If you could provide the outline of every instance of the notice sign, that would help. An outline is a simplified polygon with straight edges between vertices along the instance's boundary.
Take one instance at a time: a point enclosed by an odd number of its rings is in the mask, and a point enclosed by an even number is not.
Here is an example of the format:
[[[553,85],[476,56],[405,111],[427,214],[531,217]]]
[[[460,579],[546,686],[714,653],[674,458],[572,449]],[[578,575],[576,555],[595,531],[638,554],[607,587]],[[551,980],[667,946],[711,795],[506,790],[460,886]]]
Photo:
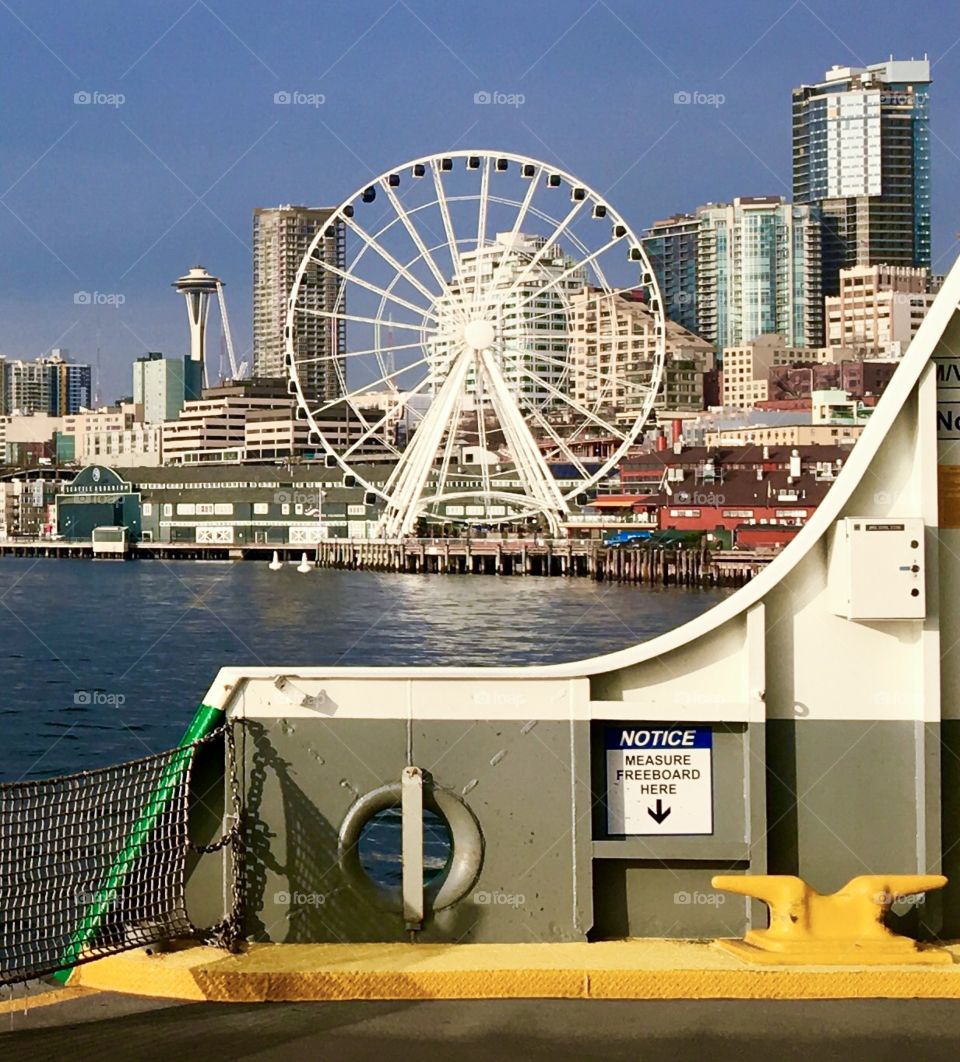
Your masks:
[[[713,833],[712,756],[712,729],[704,726],[619,726],[606,727],[605,740],[607,783],[608,833],[619,835],[709,835]]]

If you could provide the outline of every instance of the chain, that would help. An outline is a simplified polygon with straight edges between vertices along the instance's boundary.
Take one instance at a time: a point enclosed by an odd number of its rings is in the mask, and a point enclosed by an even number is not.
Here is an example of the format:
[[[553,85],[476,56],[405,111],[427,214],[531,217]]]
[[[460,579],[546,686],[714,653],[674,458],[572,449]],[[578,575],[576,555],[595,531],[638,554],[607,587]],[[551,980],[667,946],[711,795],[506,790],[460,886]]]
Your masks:
[[[239,951],[242,940],[243,884],[243,814],[239,775],[237,767],[236,746],[234,728],[237,724],[230,722],[222,728],[225,744],[225,770],[229,775],[232,825],[218,840],[207,845],[189,844],[190,849],[200,854],[208,854],[230,847],[231,889],[231,908],[222,920],[206,930],[199,931],[202,941],[235,953]]]

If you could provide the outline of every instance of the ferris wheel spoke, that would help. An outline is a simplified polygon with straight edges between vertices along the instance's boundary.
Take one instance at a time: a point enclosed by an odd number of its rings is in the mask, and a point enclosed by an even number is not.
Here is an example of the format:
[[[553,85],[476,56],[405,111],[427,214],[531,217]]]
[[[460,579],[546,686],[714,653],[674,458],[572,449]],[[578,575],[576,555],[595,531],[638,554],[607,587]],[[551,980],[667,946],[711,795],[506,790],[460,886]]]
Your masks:
[[[488,155],[484,160],[482,173],[478,209],[478,221],[476,247],[478,255],[486,245],[486,233],[489,198],[490,166],[491,161]],[[480,284],[476,283],[472,303],[475,309],[479,300]]]
[[[341,403],[347,402],[352,404],[355,399],[359,399],[373,387],[377,386],[403,374],[409,372],[423,364],[427,364],[429,359],[425,357],[409,365],[378,377],[362,387],[346,394],[338,396],[334,399],[312,411],[315,417]],[[422,382],[427,382],[432,378],[428,373]]]
[[[409,533],[416,519],[425,486],[455,403],[465,386],[470,359],[465,352],[456,358],[452,367],[409,445],[402,455],[390,477],[387,485],[391,510],[387,522],[390,529],[401,536]]]
[[[547,390],[557,398],[564,402],[581,415],[606,431],[620,439],[621,441],[626,442],[628,437],[578,402],[565,394],[546,380],[519,364],[518,368],[521,374],[527,377]]]
[[[355,274],[351,274],[330,263],[315,258],[312,260],[323,266],[325,270],[342,278],[347,282],[359,286],[414,312],[423,318],[437,321],[437,315],[429,309],[410,302]]]
[[[515,294],[532,274],[549,249],[553,247],[582,209],[587,200],[585,198],[577,201],[565,217],[555,228],[553,232],[544,242],[517,277],[505,295],[506,300]]]
[[[487,458],[488,450],[488,442],[486,426],[485,373],[485,365],[481,359],[476,359],[477,363],[476,377],[478,432],[478,442],[481,452],[481,479],[484,492],[488,493],[490,489],[490,472]]]
[[[434,498],[439,498],[443,493],[443,488],[446,482],[449,469],[457,439],[457,431],[462,415],[464,395],[462,390],[458,395],[447,429],[447,435],[440,470],[437,478]]]
[[[299,312],[311,316],[318,316],[340,321],[383,326],[385,322],[381,319],[343,313],[335,310],[327,310],[308,308],[299,308]],[[398,321],[391,321],[388,325],[392,328],[402,328],[420,333],[435,333],[436,329],[419,324],[410,324]]]
[[[503,432],[509,442],[515,464],[525,484],[544,507],[566,512],[567,506],[560,489],[515,402],[511,391],[490,351],[486,350],[480,354],[480,359],[491,386],[491,399]]]
[[[574,264],[542,286],[537,288],[530,294],[524,297],[514,304],[511,308],[520,309],[545,292],[569,278],[588,264],[593,262],[622,240],[622,236],[612,239]]]
[[[441,294],[447,290],[448,282],[425,244],[419,231],[411,219],[410,215],[403,207],[398,197],[388,181],[381,178],[380,185],[384,190],[393,208],[418,250],[420,257],[429,268],[439,286],[439,290]]]
[[[618,387],[631,388],[636,396],[646,396],[650,390],[646,385],[635,383],[614,375],[604,374],[598,369],[585,365],[549,356],[545,352],[528,350],[509,346],[504,349],[510,353],[533,361],[542,362],[552,366],[566,369],[572,374],[586,373],[595,378]]]
[[[435,296],[415,275],[410,272],[373,236],[368,233],[351,218],[344,217],[344,221],[347,227],[359,237],[367,247],[373,250],[397,272],[402,276],[432,304]]]
[[[589,478],[589,473],[579,459],[540,411],[537,407],[530,407],[532,414],[541,426],[553,440],[565,458],[573,464],[585,479]]]
[[[543,167],[538,167],[533,177],[529,179],[529,184],[523,200],[519,208],[508,238],[508,248],[514,245],[533,200],[540,180],[544,173]]]
[[[390,419],[402,410],[412,398],[423,391],[430,382],[429,375],[412,389],[399,393],[398,399],[383,415],[375,424],[368,426],[366,431],[345,450],[342,456],[344,460],[350,457],[366,440],[388,424]],[[394,454],[399,457],[400,451],[384,440],[384,445]]]
[[[404,350],[422,349],[422,344],[417,342],[406,344],[397,344],[386,346],[381,346],[359,350],[352,350],[337,354],[327,354],[296,359],[298,365],[336,361],[386,353],[393,353]]]
[[[448,202],[444,191],[438,163],[435,159],[431,163],[431,170],[437,198],[437,205],[440,211],[453,269],[461,295],[464,295],[464,287],[462,266],[456,237],[453,227]]]

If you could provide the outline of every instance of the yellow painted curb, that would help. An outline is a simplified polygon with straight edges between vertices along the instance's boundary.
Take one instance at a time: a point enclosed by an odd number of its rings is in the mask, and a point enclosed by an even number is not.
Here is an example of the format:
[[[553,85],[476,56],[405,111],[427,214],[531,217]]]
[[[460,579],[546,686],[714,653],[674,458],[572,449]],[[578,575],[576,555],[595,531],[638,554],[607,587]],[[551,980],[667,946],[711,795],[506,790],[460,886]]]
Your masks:
[[[253,944],[237,957],[208,947],[190,947],[150,956],[137,952],[102,959],[76,969],[70,984],[124,993],[186,1000],[232,1002],[336,1000],[484,999],[489,998],[703,999],[960,998],[960,945],[949,948],[954,963],[949,966],[775,967],[746,964],[706,942],[643,939],[585,944],[438,945],[412,944],[314,945]]]
[[[0,1014],[15,1012],[24,1012],[64,1002],[81,997],[98,994],[95,989],[71,985],[47,992],[21,996],[0,1001]]]

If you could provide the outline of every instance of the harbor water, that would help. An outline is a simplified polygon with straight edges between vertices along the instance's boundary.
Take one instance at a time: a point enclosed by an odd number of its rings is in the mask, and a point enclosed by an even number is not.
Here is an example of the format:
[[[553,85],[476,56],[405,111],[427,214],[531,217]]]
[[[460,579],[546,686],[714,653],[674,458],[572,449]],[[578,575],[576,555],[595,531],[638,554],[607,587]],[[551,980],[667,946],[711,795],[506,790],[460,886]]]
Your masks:
[[[504,665],[559,662],[624,648],[673,628],[716,604],[731,591],[724,589],[668,589],[593,583],[583,580],[424,575],[327,570],[298,573],[292,564],[274,573],[265,563],[59,560],[22,558],[0,560],[0,598],[3,632],[0,642],[0,781],[40,778],[78,771],[145,756],[175,745],[220,667],[231,665]]]

